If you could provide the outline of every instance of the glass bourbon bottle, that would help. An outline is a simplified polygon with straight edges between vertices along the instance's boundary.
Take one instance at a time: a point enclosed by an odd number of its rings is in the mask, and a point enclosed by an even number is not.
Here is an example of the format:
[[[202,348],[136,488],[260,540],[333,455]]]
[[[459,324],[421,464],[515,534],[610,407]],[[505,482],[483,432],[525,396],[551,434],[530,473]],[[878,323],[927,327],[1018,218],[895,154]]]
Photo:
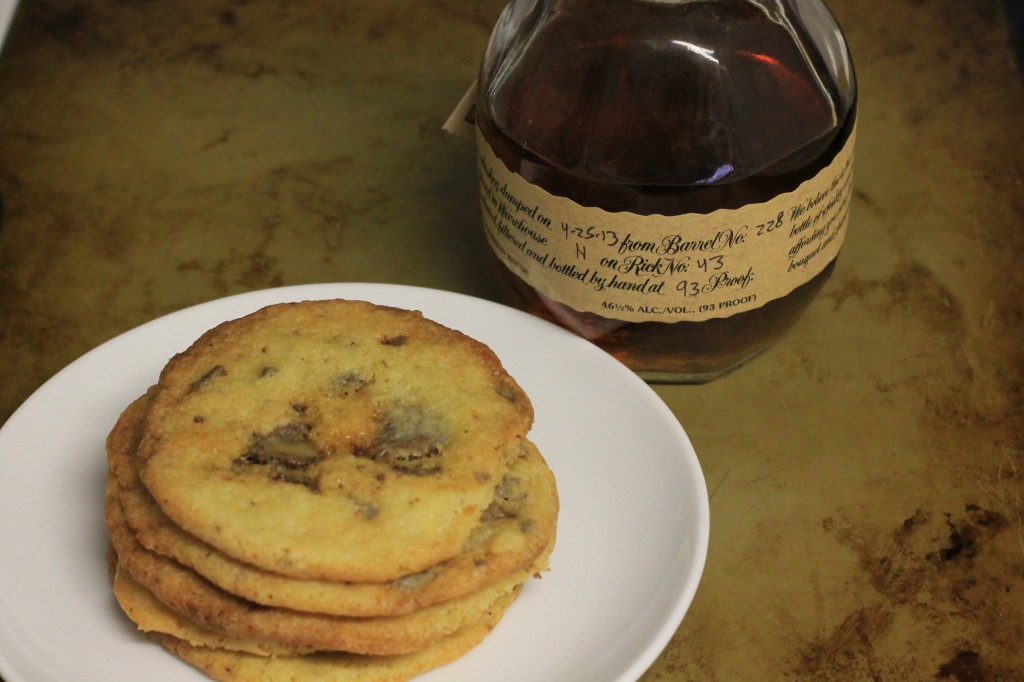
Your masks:
[[[772,345],[801,315],[831,273],[845,233],[850,195],[857,95],[853,68],[841,30],[821,0],[512,0],[497,23],[482,61],[475,106],[482,214],[488,240],[527,310],[556,322],[605,349],[649,381],[699,383],[719,376]]]

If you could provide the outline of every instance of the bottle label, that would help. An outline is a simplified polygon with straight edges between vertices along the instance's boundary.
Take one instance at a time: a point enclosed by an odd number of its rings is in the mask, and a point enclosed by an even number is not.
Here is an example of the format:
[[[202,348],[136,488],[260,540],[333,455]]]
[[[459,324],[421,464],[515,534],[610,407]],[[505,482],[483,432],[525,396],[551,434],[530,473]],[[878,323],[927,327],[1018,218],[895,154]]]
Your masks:
[[[816,276],[837,256],[845,235],[851,194],[855,130],[831,164],[793,190],[765,202],[703,214],[671,216],[612,213],[555,196],[521,178],[501,162],[477,130],[480,195],[486,237],[500,260],[513,272],[545,296],[579,311],[632,322],[659,321],[668,323],[726,317],[756,308],[782,297]]]

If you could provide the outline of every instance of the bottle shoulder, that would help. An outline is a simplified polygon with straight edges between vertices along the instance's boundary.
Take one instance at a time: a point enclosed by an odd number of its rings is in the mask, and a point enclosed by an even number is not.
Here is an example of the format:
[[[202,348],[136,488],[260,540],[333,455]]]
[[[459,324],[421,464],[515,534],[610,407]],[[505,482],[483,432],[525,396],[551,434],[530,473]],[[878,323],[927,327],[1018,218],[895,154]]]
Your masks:
[[[680,4],[647,2],[568,3],[573,11],[553,12],[523,25],[524,35],[506,29],[507,49],[491,44],[482,72],[478,112],[503,135],[547,163],[598,181],[661,185],[692,185],[734,182],[756,174],[785,172],[828,148],[856,106],[856,85],[838,26],[831,34],[818,16],[813,35],[798,15],[793,21],[772,17],[748,0]]]

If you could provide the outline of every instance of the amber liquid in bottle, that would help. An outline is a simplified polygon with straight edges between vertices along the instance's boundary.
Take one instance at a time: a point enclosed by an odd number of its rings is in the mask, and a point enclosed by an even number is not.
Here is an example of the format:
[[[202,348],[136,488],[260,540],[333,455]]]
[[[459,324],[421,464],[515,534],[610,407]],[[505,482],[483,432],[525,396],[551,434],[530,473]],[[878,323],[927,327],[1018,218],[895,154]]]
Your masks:
[[[855,116],[855,84],[831,80],[824,57],[806,48],[813,42],[802,23],[773,21],[755,1],[728,0],[688,2],[568,2],[569,10],[539,3],[520,31],[530,47],[517,56],[515,68],[488,74],[485,60],[475,118],[483,138],[509,169],[551,194],[612,212],[671,215],[700,213],[764,202],[813,177],[834,159],[852,133]],[[702,382],[717,377],[772,345],[802,314],[834,269],[834,261],[789,294],[748,311],[703,321],[631,322],[573,309],[547,297],[506,268],[525,309],[560,324],[595,343],[650,381]]]

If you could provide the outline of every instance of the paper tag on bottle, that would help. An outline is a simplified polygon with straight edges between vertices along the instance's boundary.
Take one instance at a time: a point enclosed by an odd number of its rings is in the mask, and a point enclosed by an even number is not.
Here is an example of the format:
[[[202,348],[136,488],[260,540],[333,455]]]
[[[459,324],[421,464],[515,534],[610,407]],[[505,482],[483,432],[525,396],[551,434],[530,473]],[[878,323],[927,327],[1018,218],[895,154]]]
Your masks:
[[[451,134],[464,137],[470,140],[475,140],[475,101],[477,93],[477,81],[475,80],[460,101],[443,126],[443,130]]]
[[[657,321],[670,323],[726,317],[762,306],[788,294],[820,273],[838,254],[845,235],[851,194],[855,130],[831,164],[793,190],[766,202],[704,214],[670,216],[607,212],[555,196],[521,178],[500,161],[478,131],[480,194],[484,226],[492,249],[507,267],[543,295],[578,311],[631,322]]]

